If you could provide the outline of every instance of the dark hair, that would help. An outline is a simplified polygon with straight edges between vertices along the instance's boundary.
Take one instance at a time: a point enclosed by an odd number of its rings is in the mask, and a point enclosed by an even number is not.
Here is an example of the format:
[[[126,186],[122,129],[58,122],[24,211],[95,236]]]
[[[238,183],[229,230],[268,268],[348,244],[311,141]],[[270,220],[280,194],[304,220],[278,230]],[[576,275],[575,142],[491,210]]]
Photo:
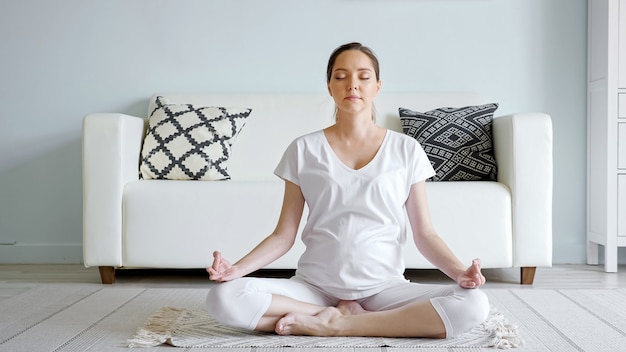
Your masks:
[[[363,53],[369,57],[374,68],[375,73],[377,81],[380,80],[379,73],[379,62],[376,56],[373,51],[369,48],[357,42],[352,42],[340,46],[334,50],[329,59],[327,67],[327,83],[331,81],[332,72],[335,62],[338,56],[345,51],[352,50],[357,50]]]

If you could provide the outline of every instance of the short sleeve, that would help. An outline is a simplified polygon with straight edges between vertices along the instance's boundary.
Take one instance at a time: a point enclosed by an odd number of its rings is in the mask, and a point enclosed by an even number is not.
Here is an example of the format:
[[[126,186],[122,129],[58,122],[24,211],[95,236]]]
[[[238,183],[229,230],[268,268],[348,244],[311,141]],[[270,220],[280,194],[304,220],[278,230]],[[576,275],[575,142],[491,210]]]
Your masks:
[[[409,158],[412,170],[411,185],[427,179],[435,175],[436,173],[427,155],[420,144],[415,140],[413,140],[412,146],[412,151]]]
[[[274,174],[284,180],[289,181],[297,185],[300,185],[299,181],[298,172],[298,146],[297,141],[293,141],[287,148],[284,153],[282,157],[274,171]]]

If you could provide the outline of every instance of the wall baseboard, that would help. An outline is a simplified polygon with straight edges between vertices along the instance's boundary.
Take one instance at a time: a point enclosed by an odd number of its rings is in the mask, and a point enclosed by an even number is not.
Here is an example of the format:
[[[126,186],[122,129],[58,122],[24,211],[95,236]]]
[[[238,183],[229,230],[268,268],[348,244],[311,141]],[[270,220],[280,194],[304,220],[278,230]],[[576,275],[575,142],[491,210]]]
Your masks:
[[[0,264],[81,264],[83,261],[83,252],[82,243],[63,243],[59,244],[53,243],[18,243],[14,244],[6,245],[0,245]]]

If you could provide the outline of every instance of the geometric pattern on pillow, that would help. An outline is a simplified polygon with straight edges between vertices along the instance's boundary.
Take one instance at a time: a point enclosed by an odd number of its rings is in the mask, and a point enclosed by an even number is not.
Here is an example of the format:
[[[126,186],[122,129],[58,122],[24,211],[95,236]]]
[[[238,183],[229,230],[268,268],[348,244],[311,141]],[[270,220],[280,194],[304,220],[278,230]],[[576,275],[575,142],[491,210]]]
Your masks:
[[[400,108],[399,112],[404,133],[417,139],[426,153],[436,173],[430,180],[435,181],[495,181],[497,176],[497,167],[493,151],[492,128],[493,114],[498,107],[497,103],[475,106],[469,106],[458,108],[444,107],[425,112],[418,112],[405,108]]]
[[[229,180],[228,163],[233,142],[242,129],[252,109],[231,107],[196,107],[191,104],[174,104],[159,96],[156,100],[156,106],[149,118],[149,126],[142,148],[140,170],[140,177],[144,179],[191,180]]]

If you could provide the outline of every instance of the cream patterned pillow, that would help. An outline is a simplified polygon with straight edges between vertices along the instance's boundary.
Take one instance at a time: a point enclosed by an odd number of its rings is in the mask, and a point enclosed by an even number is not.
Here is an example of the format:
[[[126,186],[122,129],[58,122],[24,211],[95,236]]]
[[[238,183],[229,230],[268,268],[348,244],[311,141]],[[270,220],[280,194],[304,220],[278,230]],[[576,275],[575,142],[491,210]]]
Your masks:
[[[149,117],[149,128],[143,144],[141,156],[140,173],[142,179],[195,180],[226,180],[230,179],[227,166],[233,142],[245,124],[252,110],[247,108],[225,107],[196,107],[191,104],[172,104],[160,96],[156,98],[156,107]]]

